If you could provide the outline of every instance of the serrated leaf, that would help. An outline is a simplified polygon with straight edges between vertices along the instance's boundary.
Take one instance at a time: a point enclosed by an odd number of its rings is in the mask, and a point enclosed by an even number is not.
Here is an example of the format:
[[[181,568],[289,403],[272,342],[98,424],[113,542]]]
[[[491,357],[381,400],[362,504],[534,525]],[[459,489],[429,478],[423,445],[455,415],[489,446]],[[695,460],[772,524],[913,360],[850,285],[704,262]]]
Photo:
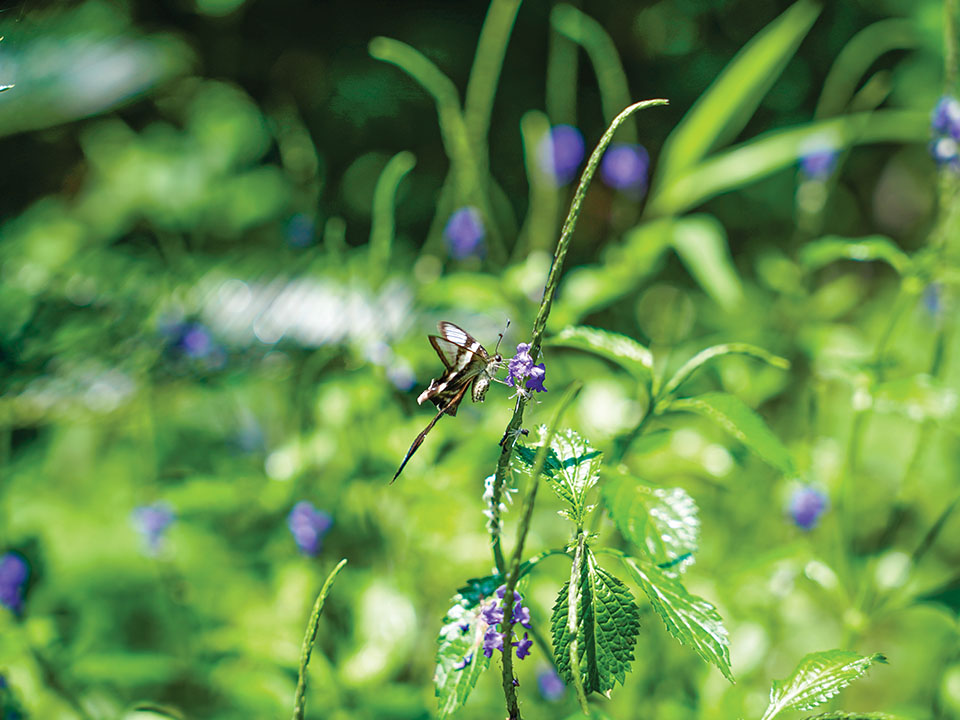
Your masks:
[[[684,265],[699,285],[715,302],[728,311],[735,309],[743,300],[743,291],[741,282],[730,253],[725,229],[716,218],[705,214],[699,214],[686,217],[674,226],[673,247]]]
[[[581,527],[588,509],[585,501],[586,493],[597,484],[603,454],[591,447],[588,441],[571,429],[564,429],[556,432],[552,437],[544,466],[543,475],[557,496],[568,506],[562,513]],[[539,442],[533,446],[515,445],[515,456],[519,462],[512,465],[515,469],[528,473],[532,471],[537,449],[542,445],[547,432],[545,427],[539,427]]]
[[[652,378],[653,364],[653,356],[650,350],[632,338],[621,334],[585,326],[569,326],[548,341],[550,346],[569,347],[591,352],[615,363],[627,371],[640,381],[649,384]]]
[[[624,557],[623,561],[634,579],[646,594],[653,608],[660,616],[669,631],[681,644],[690,646],[702,659],[716,666],[730,682],[734,682],[730,662],[728,633],[716,608],[709,602],[688,592],[679,579],[668,575],[656,566],[634,558]]]
[[[851,651],[833,650],[809,654],[803,658],[791,676],[782,681],[774,681],[771,689],[769,705],[761,720],[770,720],[785,709],[809,710],[832,698],[855,680],[863,676],[873,663],[886,663],[886,658],[882,655],[863,656]]]
[[[687,411],[699,414],[717,423],[760,457],[785,475],[790,476],[795,475],[795,467],[789,451],[767,425],[762,417],[735,396],[725,393],[707,393],[690,398],[674,400],[667,408],[672,411]]]
[[[696,503],[682,488],[652,488],[631,477],[619,477],[604,484],[603,493],[606,505],[613,520],[624,537],[638,547],[647,551],[656,563],[669,566],[667,574],[681,572],[693,562],[693,555],[698,549],[700,525]]]
[[[695,355],[682,366],[670,379],[665,385],[662,394],[667,399],[675,391],[700,368],[716,358],[728,355],[745,355],[781,369],[790,369],[790,362],[786,359],[769,352],[763,348],[747,343],[725,343],[706,348]]]
[[[487,590],[497,581],[495,577],[471,580],[453,599],[453,605],[444,617],[443,624],[438,636],[437,664],[434,676],[435,691],[440,717],[446,717],[463,706],[481,674],[490,665],[490,659],[483,654],[482,647],[486,626],[481,617],[481,597],[488,594]]]
[[[634,658],[633,650],[639,631],[639,611],[630,591],[623,582],[598,566],[592,552],[585,546],[577,587],[577,653],[580,677],[585,692],[609,693],[617,682],[623,684]],[[561,588],[551,619],[551,630],[555,660],[559,674],[572,683],[570,648],[573,637],[568,628],[568,602],[570,582]]]
[[[897,246],[890,238],[879,235],[853,239],[836,236],[827,236],[807,243],[799,252],[799,261],[809,269],[817,269],[839,260],[872,261],[879,260],[887,263],[900,274],[905,274],[911,263],[910,257]]]

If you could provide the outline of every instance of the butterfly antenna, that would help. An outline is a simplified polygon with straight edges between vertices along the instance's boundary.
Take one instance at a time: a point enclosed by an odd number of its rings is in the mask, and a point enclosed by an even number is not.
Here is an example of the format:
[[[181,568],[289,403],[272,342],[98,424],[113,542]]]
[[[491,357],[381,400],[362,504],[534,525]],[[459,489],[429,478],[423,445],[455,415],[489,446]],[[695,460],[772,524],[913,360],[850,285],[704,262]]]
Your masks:
[[[494,354],[498,354],[499,346],[503,338],[506,331],[510,325],[510,321],[508,318],[503,332],[499,333],[498,341],[496,345]]]

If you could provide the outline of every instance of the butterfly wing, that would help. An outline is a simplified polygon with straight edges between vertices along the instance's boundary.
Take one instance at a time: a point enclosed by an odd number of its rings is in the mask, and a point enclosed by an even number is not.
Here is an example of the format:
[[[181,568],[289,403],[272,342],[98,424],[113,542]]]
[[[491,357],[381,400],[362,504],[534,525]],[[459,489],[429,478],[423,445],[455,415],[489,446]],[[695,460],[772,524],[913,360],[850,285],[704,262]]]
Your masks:
[[[445,365],[446,371],[439,380],[432,380],[430,385],[418,398],[418,404],[422,404],[427,399],[431,400],[438,408],[445,407],[453,397],[460,395],[461,386],[466,386],[487,368],[489,361],[488,353],[478,341],[461,328],[451,323],[442,320],[437,326],[442,336],[429,336],[430,342]],[[452,407],[448,414],[455,415],[459,400]]]
[[[468,384],[464,383],[457,392],[446,395],[447,401],[446,405],[441,408],[436,399],[431,398],[440,408],[439,412],[422,432],[416,437],[396,473],[391,481],[391,485],[398,478],[407,463],[426,438],[427,435],[443,414],[456,415],[456,409],[466,392]]]

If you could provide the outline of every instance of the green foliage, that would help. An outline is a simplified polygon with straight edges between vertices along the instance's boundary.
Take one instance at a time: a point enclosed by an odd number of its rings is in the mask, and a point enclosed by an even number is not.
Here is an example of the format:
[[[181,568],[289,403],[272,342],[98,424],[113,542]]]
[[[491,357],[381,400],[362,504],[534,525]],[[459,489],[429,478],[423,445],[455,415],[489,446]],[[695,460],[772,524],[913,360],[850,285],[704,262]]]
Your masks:
[[[677,224],[673,239],[673,245],[678,255],[693,277],[708,294],[719,304],[727,310],[734,310],[743,301],[743,293],[740,281],[730,255],[725,231],[720,223],[713,217],[706,215],[696,215],[685,218],[683,222]]]
[[[651,563],[625,556],[624,562],[632,577],[645,592],[652,607],[662,619],[668,630],[680,643],[691,647],[703,660],[716,666],[730,682],[734,682],[730,662],[728,633],[716,608],[705,600],[689,593],[678,579],[664,572]]]
[[[669,565],[674,572],[681,572],[693,562],[693,555],[698,550],[700,523],[697,505],[691,496],[681,488],[665,488],[651,487],[629,476],[622,476],[607,480],[603,486],[603,497],[610,514],[621,533],[638,548],[645,550],[656,563]]]
[[[832,236],[809,242],[801,250],[799,259],[807,268],[814,270],[842,259],[860,261],[873,261],[877,260],[885,262],[901,275],[905,274],[909,269],[911,264],[910,258],[888,237],[877,235],[864,238],[851,239]]]
[[[760,416],[734,395],[723,393],[706,393],[695,397],[673,400],[668,407],[670,411],[687,411],[699,414],[716,423],[784,475],[791,476],[796,472],[791,454]]]
[[[653,367],[653,357],[651,352],[637,341],[624,335],[592,327],[578,326],[566,328],[549,340],[548,344],[552,346],[567,347],[588,351],[605,358],[620,366],[649,388],[652,379]]]
[[[773,683],[770,693],[769,705],[761,720],[770,720],[785,709],[809,710],[829,700],[855,680],[863,676],[874,663],[886,663],[886,658],[882,655],[862,656],[852,651],[833,650],[808,654],[788,678]]]
[[[483,654],[482,647],[486,626],[480,616],[480,596],[468,589],[465,594],[463,588],[453,599],[453,604],[444,618],[437,640],[438,645],[434,683],[440,717],[447,717],[463,706],[482,673],[490,664],[490,659]]]
[[[618,681],[623,684],[634,658],[633,650],[639,630],[639,611],[629,590],[620,580],[597,565],[594,555],[587,547],[578,574],[561,588],[553,609],[551,628],[555,662],[560,675],[573,682],[571,646],[574,642],[578,669],[584,692],[589,693],[596,692],[608,695]],[[573,602],[576,633],[571,632],[571,598]]]

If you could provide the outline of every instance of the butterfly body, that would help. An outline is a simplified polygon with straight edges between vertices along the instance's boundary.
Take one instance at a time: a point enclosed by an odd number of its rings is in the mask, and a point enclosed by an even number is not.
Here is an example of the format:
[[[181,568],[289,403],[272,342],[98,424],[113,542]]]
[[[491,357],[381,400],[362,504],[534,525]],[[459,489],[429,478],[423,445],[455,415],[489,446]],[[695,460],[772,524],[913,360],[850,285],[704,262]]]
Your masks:
[[[395,480],[438,420],[444,414],[455,416],[459,405],[469,388],[473,402],[482,402],[489,387],[502,363],[502,356],[498,354],[491,356],[482,345],[467,332],[450,322],[443,321],[438,324],[439,336],[432,335],[428,338],[445,366],[445,372],[440,378],[431,380],[429,387],[422,392],[417,400],[419,405],[429,399],[439,410],[435,418],[415,440],[394,477]]]

